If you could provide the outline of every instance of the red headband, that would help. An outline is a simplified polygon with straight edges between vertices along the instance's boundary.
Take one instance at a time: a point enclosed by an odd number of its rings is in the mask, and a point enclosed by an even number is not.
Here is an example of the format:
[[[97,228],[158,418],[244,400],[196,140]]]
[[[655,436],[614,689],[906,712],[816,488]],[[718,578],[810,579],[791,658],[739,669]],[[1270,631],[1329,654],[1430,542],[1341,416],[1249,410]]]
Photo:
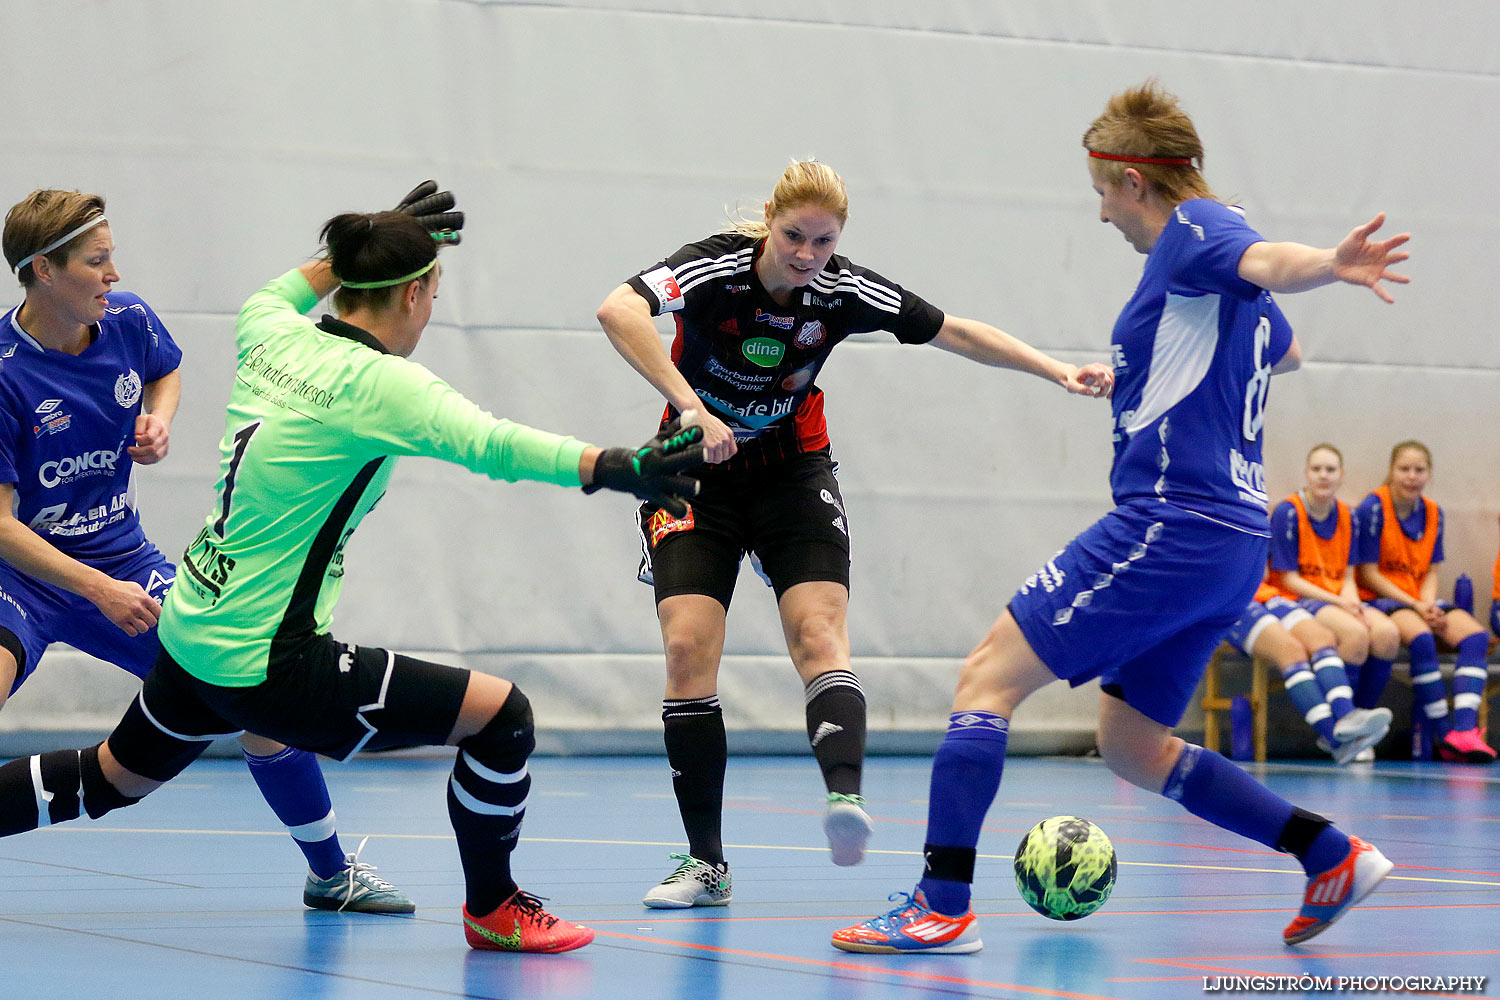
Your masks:
[[[1153,157],[1120,155],[1090,150],[1088,154],[1091,158],[1132,163],[1166,165],[1192,165],[1192,157]]]

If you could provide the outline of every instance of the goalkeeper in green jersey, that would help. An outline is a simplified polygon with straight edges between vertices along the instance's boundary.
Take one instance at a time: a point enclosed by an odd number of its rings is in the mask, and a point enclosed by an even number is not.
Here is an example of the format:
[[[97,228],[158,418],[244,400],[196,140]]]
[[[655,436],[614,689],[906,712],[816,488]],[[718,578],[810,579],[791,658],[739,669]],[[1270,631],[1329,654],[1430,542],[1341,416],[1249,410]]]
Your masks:
[[[603,449],[491,416],[420,365],[408,361],[430,317],[440,278],[439,247],[457,243],[463,219],[451,195],[426,181],[389,212],[339,214],[322,228],[326,254],[271,281],[245,303],[237,322],[237,372],[228,407],[217,496],[201,530],[184,554],[158,626],[163,649],[139,696],[106,742],[87,749],[46,753],[0,766],[0,836],[127,806],[179,773],[218,736],[245,730],[341,760],[362,749],[417,745],[458,746],[447,798],[466,881],[465,935],[474,948],[533,952],[564,951],[589,943],[593,931],[554,917],[512,880],[509,863],[531,788],[526,761],[535,744],[532,711],[525,695],[506,679],[338,641],[328,631],[343,579],[342,551],[351,534],[385,491],[396,456],[422,455],[454,462],[492,478],[624,491],[678,510],[698,485],[679,472],[703,461],[699,428],[665,432],[638,449]],[[333,291],[338,314],[315,323],[304,314]]]

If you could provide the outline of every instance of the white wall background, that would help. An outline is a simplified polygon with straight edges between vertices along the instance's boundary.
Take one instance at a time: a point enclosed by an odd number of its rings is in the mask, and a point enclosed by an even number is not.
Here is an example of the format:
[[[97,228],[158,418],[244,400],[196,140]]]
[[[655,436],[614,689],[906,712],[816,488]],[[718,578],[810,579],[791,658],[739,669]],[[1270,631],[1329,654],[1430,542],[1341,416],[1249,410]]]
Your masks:
[[[1444,589],[1464,570],[1487,595],[1500,501],[1500,343],[1487,298],[1500,223],[1493,205],[1500,7],[1478,0],[1419,6],[1386,0],[1273,0],[1239,9],[1189,2],[730,0],[259,0],[249,3],[59,1],[0,6],[6,141],[0,155],[0,202],[9,205],[40,185],[106,193],[125,286],[155,305],[184,349],[184,401],[169,461],[139,477],[147,529],[167,553],[179,552],[209,506],[232,363],[232,318],[242,300],[271,276],[313,254],[320,222],[340,210],[381,208],[428,175],[456,190],[469,219],[463,246],[446,255],[440,308],[417,357],[500,414],[602,443],[634,443],[652,430],[660,402],[613,352],[592,318],[596,305],[623,277],[722,225],[726,208],[759,206],[788,158],[814,154],[842,171],[853,211],[840,249],[957,314],[984,318],[1072,362],[1105,358],[1111,321],[1131,290],[1142,262],[1098,217],[1078,138],[1112,93],[1154,74],[1182,98],[1207,144],[1206,175],[1267,237],[1329,245],[1379,209],[1414,234],[1410,284],[1392,307],[1347,286],[1282,299],[1309,359],[1303,373],[1276,381],[1266,451],[1273,496],[1293,490],[1308,446],[1327,438],[1345,450],[1351,503],[1380,480],[1391,443],[1416,436],[1437,456],[1431,493],[1448,511]],[[1031,569],[1107,508],[1108,406],[879,335],[842,346],[822,381],[856,547],[850,626],[876,729],[937,729],[945,718],[955,666]],[[342,636],[505,673],[528,689],[543,726],[655,728],[662,671],[650,591],[633,580],[636,552],[626,499],[487,482],[430,461],[409,461],[349,551],[350,580],[336,625]],[[747,573],[733,609],[722,692],[732,726],[800,729],[801,701],[768,592]],[[58,649],[0,717],[0,730],[106,727],[134,686],[130,677]],[[1093,700],[1056,693],[1024,711],[1019,729],[1086,728]]]

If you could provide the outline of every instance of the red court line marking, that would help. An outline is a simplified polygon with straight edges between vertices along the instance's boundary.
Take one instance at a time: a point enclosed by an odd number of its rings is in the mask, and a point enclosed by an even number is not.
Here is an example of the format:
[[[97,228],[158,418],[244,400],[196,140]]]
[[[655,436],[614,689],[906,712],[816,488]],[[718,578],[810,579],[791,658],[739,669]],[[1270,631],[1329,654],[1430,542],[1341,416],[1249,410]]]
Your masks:
[[[650,917],[630,919],[590,920],[589,926],[715,923],[745,923],[807,921],[812,922],[848,922],[866,919],[865,915],[846,914],[814,915],[750,916]],[[1180,917],[1210,915],[1292,914],[1289,906],[1178,910],[1101,910],[1090,916],[1094,918],[1144,917]],[[1500,903],[1484,903],[1361,905],[1360,911],[1390,911],[1468,909],[1500,909]],[[1023,919],[1034,920],[1035,914],[1027,912],[978,912],[975,916],[989,920]],[[1155,961],[1151,959],[1138,959],[1142,961]]]
[[[720,947],[689,942],[676,941],[611,931],[596,932],[614,938],[728,955],[826,968],[922,981],[1007,990],[1042,996],[1066,998],[1073,1000],[1119,1000],[1095,994],[1075,993],[1009,983],[992,982],[961,977],[946,976],[844,962],[822,960]]]
[[[1287,961],[1314,957],[1320,960],[1411,957],[1469,957],[1486,955],[1500,955],[1500,949],[1473,949],[1469,950],[1435,950],[1380,952],[1323,952],[1289,951],[1260,955],[1215,956],[1182,957],[1173,959],[1136,957],[1130,960],[1149,964],[1181,965],[1192,962],[1235,961]]]

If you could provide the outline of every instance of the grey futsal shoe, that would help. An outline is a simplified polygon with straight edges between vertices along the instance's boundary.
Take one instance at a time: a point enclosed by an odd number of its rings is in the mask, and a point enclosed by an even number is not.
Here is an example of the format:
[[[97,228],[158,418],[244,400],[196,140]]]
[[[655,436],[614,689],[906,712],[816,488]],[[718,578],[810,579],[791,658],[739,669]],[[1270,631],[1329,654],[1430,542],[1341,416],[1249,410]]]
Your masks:
[[[311,908],[340,911],[385,914],[409,914],[415,911],[414,903],[401,891],[374,874],[375,866],[359,861],[359,855],[365,845],[363,840],[354,853],[346,855],[346,868],[324,880],[310,870],[304,888],[304,904]]]
[[[678,867],[662,882],[647,893],[642,901],[645,906],[655,908],[685,908],[699,906],[723,906],[731,901],[732,882],[727,863],[712,864],[687,854],[671,854],[671,858],[680,862]]]
[[[862,796],[829,792],[823,826],[828,840],[833,863],[839,866],[850,866],[859,864],[864,858],[867,842],[873,830],[872,821],[863,808],[864,801]]]

